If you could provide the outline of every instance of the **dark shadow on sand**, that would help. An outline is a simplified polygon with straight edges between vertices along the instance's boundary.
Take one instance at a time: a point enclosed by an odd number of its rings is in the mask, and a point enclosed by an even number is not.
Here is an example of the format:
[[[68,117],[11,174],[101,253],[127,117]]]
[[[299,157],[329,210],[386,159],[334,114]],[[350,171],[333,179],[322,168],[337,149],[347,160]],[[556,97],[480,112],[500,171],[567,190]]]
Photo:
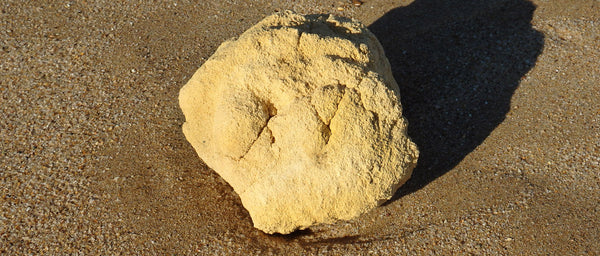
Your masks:
[[[277,234],[271,235],[264,234],[265,239],[268,239],[277,243],[295,243],[304,248],[309,249],[320,246],[327,245],[335,244],[339,245],[358,244],[366,244],[374,242],[378,242],[395,238],[400,237],[406,236],[406,234],[396,235],[379,238],[366,237],[359,235],[350,235],[337,237],[325,238],[314,238],[315,234],[312,230],[308,229],[304,230],[298,230],[286,235]]]
[[[452,169],[468,154],[481,144],[504,119],[510,108],[511,98],[521,79],[534,66],[543,46],[543,35],[532,28],[531,21],[535,7],[531,2],[523,0],[417,0],[410,5],[392,10],[368,27],[379,39],[391,64],[394,75],[399,84],[404,114],[409,122],[408,133],[420,149],[420,157],[411,179],[399,189],[390,202],[415,191]]]

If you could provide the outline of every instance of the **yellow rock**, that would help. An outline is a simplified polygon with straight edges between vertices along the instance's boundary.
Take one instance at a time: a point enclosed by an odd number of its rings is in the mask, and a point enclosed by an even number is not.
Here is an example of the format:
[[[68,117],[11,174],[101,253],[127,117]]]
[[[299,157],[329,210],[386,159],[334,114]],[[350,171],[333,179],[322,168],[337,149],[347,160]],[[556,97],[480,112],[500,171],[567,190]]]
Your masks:
[[[326,223],[354,218],[388,200],[399,186],[409,178],[418,158],[417,147],[406,134],[407,121],[402,117],[398,86],[392,75],[389,63],[380,44],[372,33],[362,24],[354,20],[328,15],[300,15],[287,11],[267,17],[237,38],[226,41],[217,49],[213,56],[202,65],[180,92],[179,102],[186,119],[182,129],[186,137],[206,164],[222,176],[239,195],[245,208],[249,211],[255,227],[267,233],[289,233],[297,229],[304,229],[316,223]]]

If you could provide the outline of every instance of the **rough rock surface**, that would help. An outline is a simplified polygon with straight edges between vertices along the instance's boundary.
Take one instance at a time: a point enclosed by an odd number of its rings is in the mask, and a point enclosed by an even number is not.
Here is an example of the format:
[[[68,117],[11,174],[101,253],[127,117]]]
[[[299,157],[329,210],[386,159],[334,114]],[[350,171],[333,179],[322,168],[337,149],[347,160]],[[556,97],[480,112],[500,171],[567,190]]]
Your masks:
[[[407,121],[402,117],[402,109],[399,100],[399,90],[381,46],[373,34],[358,21],[327,15],[315,15],[303,16],[287,11],[267,17],[241,35],[222,44],[210,59],[204,63],[180,92],[180,105],[186,118],[182,129],[186,137],[206,164],[220,174],[238,193],[244,206],[249,212],[256,228],[268,233],[289,233],[315,224],[351,219],[389,199],[398,187],[409,178],[418,158],[417,147],[406,134]]]

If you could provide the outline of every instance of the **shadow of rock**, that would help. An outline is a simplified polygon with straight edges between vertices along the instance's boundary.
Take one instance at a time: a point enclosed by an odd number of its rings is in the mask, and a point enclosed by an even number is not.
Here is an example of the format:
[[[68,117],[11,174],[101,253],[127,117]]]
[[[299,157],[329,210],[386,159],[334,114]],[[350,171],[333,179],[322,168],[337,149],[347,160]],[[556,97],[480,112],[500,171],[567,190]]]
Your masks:
[[[278,234],[270,235],[264,234],[265,239],[271,240],[272,242],[283,243],[294,243],[306,249],[311,249],[317,246],[336,244],[338,245],[357,244],[364,244],[371,243],[376,241],[380,241],[389,240],[393,237],[374,238],[366,237],[359,235],[351,235],[335,237],[325,238],[314,237],[318,235],[310,229],[305,230],[298,230],[289,234],[284,235]],[[396,234],[394,237],[398,237]]]
[[[416,0],[410,5],[391,10],[368,27],[380,40],[390,61],[394,75],[400,86],[404,114],[409,121],[409,134],[420,148],[421,155],[412,177],[396,194],[390,202],[415,191],[452,169],[468,154],[484,141],[489,134],[503,121],[510,108],[511,98],[521,79],[534,66],[543,46],[543,35],[532,28],[531,21],[535,7],[531,2],[523,0]]]

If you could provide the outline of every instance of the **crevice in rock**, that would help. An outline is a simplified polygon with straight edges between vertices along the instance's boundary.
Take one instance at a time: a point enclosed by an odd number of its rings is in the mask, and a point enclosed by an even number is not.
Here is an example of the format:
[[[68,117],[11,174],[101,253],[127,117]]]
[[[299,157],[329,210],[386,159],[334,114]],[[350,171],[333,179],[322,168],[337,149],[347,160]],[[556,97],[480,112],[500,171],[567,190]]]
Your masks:
[[[381,119],[380,121],[379,115],[378,113],[370,110],[368,110],[373,116],[372,124],[374,128],[375,126],[378,132],[380,129],[380,125]]]
[[[301,49],[300,48],[301,41],[302,35],[305,33],[300,30],[298,30],[298,38],[296,46],[297,49]]]
[[[273,117],[277,115],[277,109],[272,102],[268,101],[264,101],[266,102],[262,102],[262,107],[266,109],[266,111],[269,115],[269,116],[265,122],[259,133],[258,133],[256,137],[250,145],[245,151],[239,159],[240,160],[245,158],[245,157],[248,153],[254,146],[259,139],[265,131],[266,130],[270,131],[271,137],[271,144],[275,143],[275,139],[272,133],[268,127],[268,125],[270,121]]]
[[[240,160],[245,158],[245,157],[248,153],[254,146],[266,129],[269,129],[268,126],[269,120],[273,117],[269,117],[266,121],[264,126],[261,129],[257,136],[250,145],[247,149],[242,155],[239,159]],[[274,142],[274,138],[271,138],[272,142]],[[268,131],[271,132],[270,130]]]
[[[333,115],[328,119],[330,120],[324,120],[324,123],[329,127],[330,124],[332,119],[337,115],[339,108],[340,102],[343,100],[347,93],[346,91],[347,87],[344,85],[338,84],[338,86],[341,86],[343,91],[342,97],[339,98],[336,103],[336,108]]]
[[[327,145],[331,136],[331,130],[329,125],[325,125],[323,128],[322,135],[323,133],[323,137],[325,141],[325,145]]]
[[[335,118],[339,110],[340,104],[340,103],[346,95],[346,87],[342,85],[340,85],[344,88],[344,92],[342,96],[336,103],[336,108],[333,115],[332,116],[329,120],[322,120],[325,125],[323,132],[323,137],[325,141],[325,146],[328,145],[332,132],[330,125],[332,120]]]
[[[338,102],[337,101],[336,108],[333,115],[332,116],[329,120],[325,120],[324,124],[325,123],[328,127],[330,124],[332,119],[333,120],[335,118],[339,110],[339,106],[341,101],[346,95],[346,93],[344,93],[344,94]]]
[[[272,102],[266,102],[265,104],[267,111],[269,114],[269,119],[268,118],[267,122],[268,123],[268,120],[270,120],[272,117],[277,115],[277,109]]]
[[[325,57],[333,61],[339,60],[345,62],[349,64],[360,64],[355,59],[348,57],[342,57],[342,56],[327,54],[329,55],[325,55]]]

